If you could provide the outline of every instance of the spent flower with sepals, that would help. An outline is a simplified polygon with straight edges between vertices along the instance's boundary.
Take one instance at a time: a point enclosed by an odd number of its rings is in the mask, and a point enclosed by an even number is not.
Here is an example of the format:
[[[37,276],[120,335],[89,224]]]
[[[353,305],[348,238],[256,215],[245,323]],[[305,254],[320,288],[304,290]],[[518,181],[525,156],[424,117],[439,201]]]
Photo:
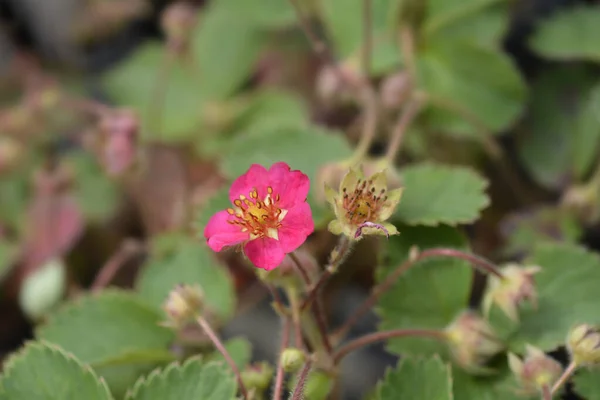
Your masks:
[[[567,337],[566,346],[571,358],[572,362],[579,366],[585,366],[596,365],[600,363],[600,327],[588,324],[581,324],[570,330]]]
[[[292,170],[284,161],[273,164],[268,170],[259,164],[253,164],[247,172],[235,180],[230,189],[229,196],[233,206],[212,216],[205,228],[204,235],[210,248],[218,252],[229,246],[242,245],[244,254],[256,267],[271,271],[281,264],[286,254],[290,253],[300,247],[314,230],[314,226],[310,206],[306,201],[310,184],[309,179],[302,171]]]
[[[561,376],[563,369],[562,365],[557,361],[547,355],[541,350],[530,345],[526,345],[526,353],[524,359],[519,358],[518,356],[512,353],[508,353],[508,360],[509,366],[519,385],[518,391],[524,395],[531,396],[541,393],[544,387],[550,388],[555,381]]]
[[[500,270],[502,277],[490,275],[483,302],[484,313],[488,315],[493,304],[497,305],[512,321],[519,321],[519,306],[525,301],[529,301],[533,307],[537,307],[537,301],[538,297],[535,285],[534,275],[541,271],[540,266],[532,266],[522,267],[517,264],[508,264]]]
[[[201,312],[204,302],[204,294],[201,288],[197,285],[187,285],[179,284],[169,294],[163,305],[167,320],[162,325],[174,328],[180,328],[192,320],[197,315]]]
[[[450,351],[456,363],[467,371],[474,374],[487,374],[494,371],[485,366],[492,358],[504,350],[505,346],[495,332],[488,322],[477,313],[471,310],[461,312],[450,325],[446,327],[445,332]]]
[[[358,240],[367,235],[383,235],[390,236],[398,233],[396,226],[386,222],[393,213],[400,201],[403,188],[388,190],[387,178],[385,170],[377,172],[367,178],[363,175],[362,171],[356,168],[351,168],[340,183],[339,192],[335,192],[330,186],[325,188],[327,201],[332,204],[336,218],[330,222],[328,229],[336,235],[342,234],[353,240]]]

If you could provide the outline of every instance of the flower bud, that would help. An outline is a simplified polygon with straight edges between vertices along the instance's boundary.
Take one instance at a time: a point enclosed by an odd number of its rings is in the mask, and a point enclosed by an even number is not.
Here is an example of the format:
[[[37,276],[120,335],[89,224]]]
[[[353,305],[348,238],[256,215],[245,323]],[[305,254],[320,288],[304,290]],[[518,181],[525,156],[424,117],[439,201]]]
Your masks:
[[[335,66],[327,65],[322,68],[317,77],[316,88],[318,97],[326,103],[331,105],[336,104],[344,104],[351,103],[354,98],[355,89],[361,77],[357,69],[350,63],[343,63]]]
[[[161,27],[167,39],[167,42],[173,45],[178,50],[184,50],[187,46],[190,35],[196,23],[196,10],[192,5],[186,2],[180,1],[169,5],[162,14],[161,19]]]
[[[600,363],[600,327],[587,324],[582,324],[574,328],[568,333],[566,345],[572,361],[577,365],[592,365]]]
[[[512,321],[518,321],[519,317],[518,313],[519,307],[524,301],[529,301],[535,308],[537,305],[537,293],[533,276],[542,270],[539,266],[520,267],[518,264],[509,264],[500,270],[503,276],[502,278],[495,276],[490,276],[484,297],[483,304],[484,313],[488,315],[493,304],[496,304]]]
[[[391,110],[398,109],[407,99],[410,95],[412,89],[409,74],[405,71],[400,71],[385,78],[381,86],[381,93],[380,93],[382,105],[386,108]]]
[[[198,285],[177,285],[169,294],[163,306],[165,312],[167,317],[167,321],[164,325],[176,328],[181,327],[191,320],[201,311],[203,304],[203,293],[201,289]]]
[[[547,355],[543,351],[532,346],[526,345],[526,357],[522,360],[514,354],[508,353],[508,359],[509,367],[515,376],[519,384],[520,390],[524,395],[533,396],[541,392],[544,387],[549,387],[561,376],[563,369],[560,363]]]
[[[561,206],[573,213],[579,220],[591,225],[600,219],[600,210],[599,206],[600,200],[600,190],[594,182],[590,184],[580,185],[571,187],[566,191],[561,200]]]
[[[457,364],[469,372],[474,373],[488,373],[492,371],[484,366],[490,359],[502,351],[505,347],[492,328],[483,318],[473,311],[469,310],[462,312],[445,330],[446,335],[451,353]]]
[[[274,370],[270,364],[266,362],[259,362],[251,365],[247,367],[241,373],[242,380],[246,388],[249,390],[255,389],[259,392],[263,392],[268,387],[273,376]]]
[[[136,159],[139,130],[139,120],[137,116],[133,111],[126,109],[120,109],[105,116],[100,123],[101,149],[100,153],[101,163],[110,175],[118,175],[132,166]]]
[[[304,364],[306,360],[305,354],[302,350],[295,348],[286,348],[282,353],[280,357],[280,361],[285,372],[289,373],[293,373],[298,371]]]

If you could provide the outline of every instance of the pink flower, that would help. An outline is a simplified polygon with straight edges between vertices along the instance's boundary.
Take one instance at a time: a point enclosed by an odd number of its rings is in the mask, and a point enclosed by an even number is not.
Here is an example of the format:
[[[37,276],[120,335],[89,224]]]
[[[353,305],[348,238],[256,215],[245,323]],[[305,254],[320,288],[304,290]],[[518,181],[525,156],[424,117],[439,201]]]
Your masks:
[[[255,266],[269,271],[280,265],[286,254],[298,248],[314,230],[314,226],[310,207],[306,201],[310,184],[308,177],[300,171],[292,170],[285,162],[279,162],[272,165],[269,170],[258,164],[253,164],[246,173],[235,180],[230,188],[229,197],[234,207],[219,212],[212,216],[204,230],[204,235],[210,248],[218,252],[227,246],[242,244],[244,253]]]

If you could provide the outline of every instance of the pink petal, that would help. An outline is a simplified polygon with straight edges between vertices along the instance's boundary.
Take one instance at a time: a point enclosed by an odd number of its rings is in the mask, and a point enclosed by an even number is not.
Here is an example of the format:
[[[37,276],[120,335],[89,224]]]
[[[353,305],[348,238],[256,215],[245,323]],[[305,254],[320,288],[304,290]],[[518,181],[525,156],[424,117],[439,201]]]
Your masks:
[[[253,264],[257,267],[269,271],[279,266],[282,262],[285,256],[285,254],[278,240],[268,237],[248,241],[244,248],[244,253]]]
[[[282,248],[285,253],[289,253],[295,250],[304,243],[308,235],[310,235],[314,230],[314,224],[310,207],[308,203],[301,203],[289,210],[281,223],[282,225],[278,230],[278,236]]]
[[[247,232],[242,232],[240,227],[227,222],[231,216],[225,209],[213,215],[207,224],[204,231],[204,236],[207,240],[208,247],[217,252],[221,251],[226,246],[230,246],[238,244],[249,239],[249,236]]]
[[[268,172],[268,185],[272,187],[275,194],[280,196],[278,207],[285,209],[289,209],[298,203],[305,202],[310,188],[310,181],[307,175],[298,170],[291,170],[288,164],[283,162],[279,162],[272,165]]]
[[[247,172],[236,179],[232,184],[229,193],[229,197],[232,203],[242,195],[249,197],[249,193],[255,188],[256,188],[261,198],[265,197],[267,193],[268,179],[268,171],[261,165],[253,163]]]

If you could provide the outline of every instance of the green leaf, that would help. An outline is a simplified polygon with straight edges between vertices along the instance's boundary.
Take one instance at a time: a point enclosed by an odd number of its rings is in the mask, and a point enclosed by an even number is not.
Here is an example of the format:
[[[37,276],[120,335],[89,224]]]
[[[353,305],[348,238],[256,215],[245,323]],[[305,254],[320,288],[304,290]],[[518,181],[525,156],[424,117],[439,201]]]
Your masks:
[[[199,284],[203,289],[207,305],[220,319],[225,320],[233,315],[236,300],[232,280],[225,266],[218,263],[211,250],[203,243],[183,235],[175,242],[173,250],[168,254],[151,258],[142,269],[136,283],[136,287],[142,297],[150,306],[155,307],[158,311],[166,299],[170,291],[178,284]]]
[[[592,253],[579,246],[574,245],[554,243],[550,244],[542,244],[535,250],[531,259],[527,260],[527,264],[542,266],[542,271],[535,276],[539,299],[538,310],[530,308],[522,308],[520,329],[510,340],[509,346],[516,352],[521,352],[527,342],[545,351],[553,350],[564,343],[568,331],[576,324],[584,323],[595,324],[600,323],[600,315],[597,311],[600,306],[600,293],[597,289],[597,283],[600,279],[600,259],[597,254]]]
[[[549,188],[559,189],[569,175],[572,169],[574,152],[574,141],[582,140],[585,135],[590,133],[579,129],[586,129],[583,125],[577,128],[578,109],[588,90],[595,80],[594,75],[584,67],[557,67],[546,71],[535,80],[532,87],[531,105],[525,123],[525,132],[517,137],[517,154],[522,164],[535,181]],[[569,101],[564,100],[568,97]]]
[[[502,252],[507,257],[512,258],[527,254],[538,244],[544,242],[563,242],[576,243],[582,233],[582,229],[575,216],[567,210],[550,206],[542,206],[537,208],[523,212],[509,214],[501,223],[500,231],[506,243]]]
[[[239,370],[243,370],[250,362],[252,354],[252,345],[248,340],[242,337],[237,337],[227,340],[224,344],[224,346],[235,363]],[[228,370],[230,366],[226,364],[225,359],[219,351],[215,350],[214,352],[205,357],[206,361],[211,361],[222,362]]]
[[[573,169],[578,178],[583,179],[597,161],[600,142],[600,84],[596,84],[590,91],[582,106],[575,122],[575,128],[573,134],[574,138],[573,155]]]
[[[82,211],[88,220],[95,222],[101,222],[112,216],[116,212],[120,199],[116,184],[107,177],[104,172],[89,153],[79,152],[69,154],[64,158],[65,162],[72,170],[75,174],[75,195]]]
[[[165,141],[181,141],[197,135],[194,129],[200,124],[201,107],[205,99],[204,93],[193,70],[188,66],[183,66],[179,60],[174,61],[169,69],[167,78],[161,78],[166,87],[161,109],[161,127],[153,126],[157,112],[152,107],[157,95],[157,82],[161,81],[159,75],[161,69],[165,68],[165,47],[155,42],[148,42],[138,48],[134,54],[104,75],[103,84],[108,94],[118,105],[134,108],[139,113],[143,123],[145,139],[159,139]]]
[[[92,400],[111,400],[112,397],[105,382],[99,379],[91,369],[73,356],[57,346],[46,342],[29,342],[24,348],[13,355],[6,361],[3,373],[0,377],[0,395],[3,399],[18,400],[77,400],[81,399]]]
[[[245,173],[252,163],[257,163],[268,167],[277,161],[283,161],[288,163],[292,169],[297,169],[307,174],[311,182],[311,189],[308,200],[312,208],[315,224],[320,225],[326,219],[327,209],[316,201],[316,192],[324,183],[318,179],[319,168],[333,160],[343,160],[349,158],[352,153],[350,146],[339,132],[306,125],[287,125],[279,127],[272,127],[259,132],[253,132],[241,137],[230,146],[222,161],[223,168],[229,177],[233,178]]]
[[[467,13],[462,17],[446,24],[431,32],[427,39],[429,41],[444,40],[448,39],[466,41],[482,46],[487,46],[491,48],[496,48],[500,46],[503,37],[508,29],[508,25],[510,20],[508,6],[505,1],[497,1],[496,3],[483,9],[473,13]],[[454,2],[454,4],[463,4],[466,2]],[[445,3],[452,3],[452,1],[448,1]]]
[[[159,325],[163,317],[159,312],[148,307],[132,293],[114,290],[106,290],[101,293],[84,296],[72,303],[68,304],[51,316],[46,323],[37,329],[35,337],[57,344],[73,354],[84,363],[101,365],[114,358],[143,351],[165,350],[175,337],[170,330]],[[114,394],[118,397],[142,373],[154,367],[155,363],[140,362],[134,357],[130,365],[97,368],[98,374],[105,377]]]
[[[600,370],[595,367],[590,368],[583,368],[578,371],[577,372],[572,380],[575,386],[574,388],[575,392],[581,396],[586,399],[596,399],[600,398]]]
[[[379,330],[414,328],[443,329],[468,305],[472,279],[472,270],[468,263],[460,260],[447,258],[432,258],[418,262],[397,280],[395,284],[380,298],[377,309],[381,319]],[[445,226],[437,227],[399,227],[401,235],[390,238],[389,245],[391,253],[389,261],[377,271],[377,281],[380,282],[397,267],[407,259],[411,246],[416,245],[422,250],[434,247],[447,247],[467,250],[467,239],[453,228]],[[444,345],[430,338],[399,338],[388,340],[388,350],[396,354],[429,354],[446,352]]]
[[[450,372],[450,367],[442,362],[439,357],[434,357],[428,358],[423,358],[403,357],[399,363],[396,369],[388,371],[379,389],[377,400],[416,399],[439,400],[452,400],[452,382]]]
[[[425,21],[423,29],[426,34],[430,35],[443,28],[460,22],[472,15],[476,15],[481,13],[488,7],[503,0],[427,0],[427,17]]]
[[[126,400],[151,400],[186,399],[234,400],[237,387],[234,377],[223,368],[219,363],[212,362],[204,364],[198,357],[188,359],[182,366],[174,362],[163,370],[156,370],[147,377],[139,380],[126,396]]]
[[[458,368],[453,368],[452,373],[454,399],[501,400],[523,400],[523,396],[518,396],[515,391],[518,386],[505,366],[498,374],[492,377],[479,377],[471,375],[464,371]]]
[[[499,133],[511,126],[523,111],[526,98],[526,87],[519,73],[508,56],[499,50],[462,40],[437,40],[417,55],[417,72],[418,86],[430,96],[432,107],[426,115],[430,129],[458,135],[480,135],[483,127],[492,133]]]
[[[537,30],[531,38],[529,44],[534,51],[545,57],[554,59],[565,60],[579,59],[600,62],[600,43],[597,39],[600,35],[600,7],[579,5],[564,10],[541,22],[537,28]]]
[[[230,1],[211,3],[205,10],[193,36],[192,46],[200,79],[202,93],[208,98],[215,100],[222,100],[234,93],[250,76],[265,41],[265,36],[255,25],[251,17],[247,18],[243,11],[247,8],[241,7],[239,2]],[[255,14],[266,9],[265,4],[255,10]]]
[[[411,225],[425,225],[434,226],[440,224],[454,225],[471,222],[477,219],[482,211],[489,203],[489,199],[485,192],[488,183],[474,172],[466,168],[446,166],[426,163],[424,164],[412,165],[403,169],[401,173],[405,190],[395,215],[404,222]]]
[[[325,26],[332,41],[337,55],[342,59],[348,58],[357,53],[362,45],[363,35],[363,2],[360,0],[323,0],[320,5],[323,15]],[[386,32],[390,8],[392,4],[392,0],[374,0],[372,3],[372,24],[374,36],[383,36]]]
[[[238,13],[244,16],[248,24],[256,27],[273,29],[276,28],[283,28],[296,22],[297,19],[295,11],[289,0],[246,0],[242,2],[235,0],[219,0],[218,5],[226,9],[231,13]]]

